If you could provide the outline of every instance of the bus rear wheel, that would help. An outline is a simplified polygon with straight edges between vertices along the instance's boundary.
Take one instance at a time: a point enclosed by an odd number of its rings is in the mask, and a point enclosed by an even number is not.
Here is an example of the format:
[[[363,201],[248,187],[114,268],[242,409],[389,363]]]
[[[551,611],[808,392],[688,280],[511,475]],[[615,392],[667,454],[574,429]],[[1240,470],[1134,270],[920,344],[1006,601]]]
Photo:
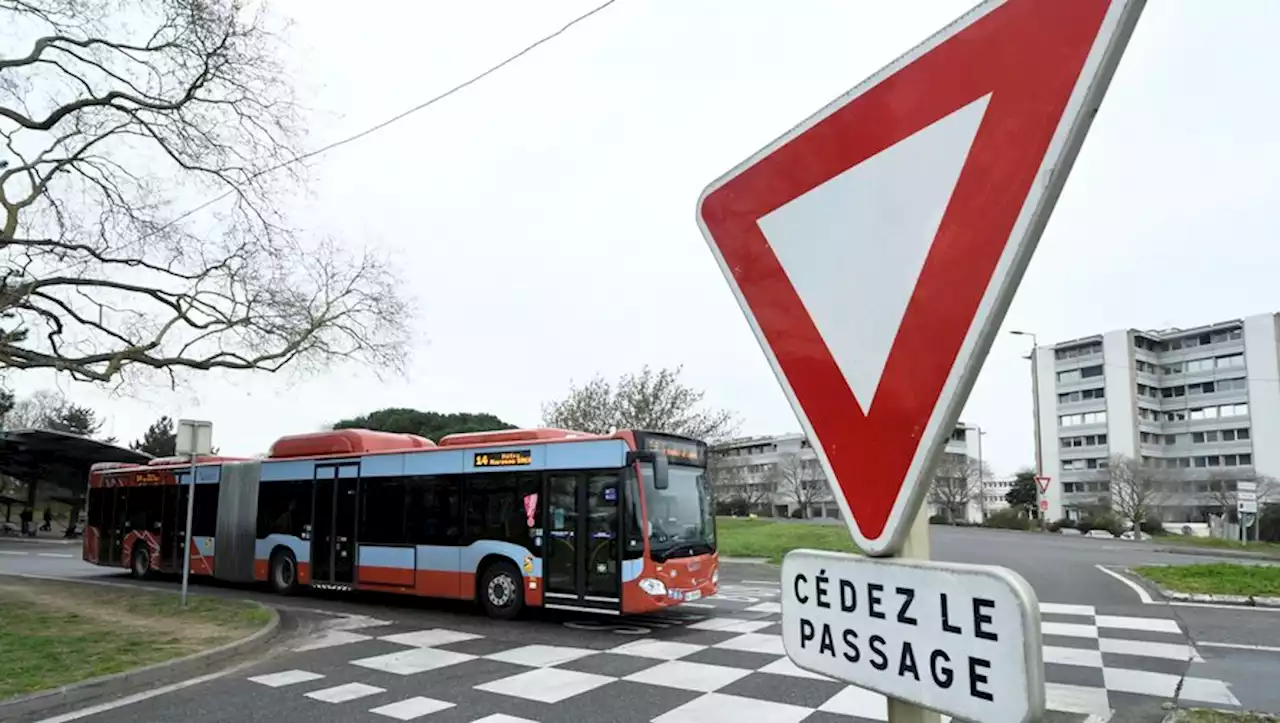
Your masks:
[[[507,620],[515,618],[524,610],[524,594],[522,576],[513,564],[504,561],[493,563],[487,566],[481,578],[478,592],[481,604],[487,615],[493,618]]]
[[[272,591],[281,595],[292,595],[297,589],[297,564],[296,559],[291,551],[279,550],[272,555],[269,568],[269,581]]]
[[[148,555],[145,549],[141,548],[136,548],[133,552],[132,557],[130,571],[133,578],[141,580],[147,578],[150,572],[150,563]]]

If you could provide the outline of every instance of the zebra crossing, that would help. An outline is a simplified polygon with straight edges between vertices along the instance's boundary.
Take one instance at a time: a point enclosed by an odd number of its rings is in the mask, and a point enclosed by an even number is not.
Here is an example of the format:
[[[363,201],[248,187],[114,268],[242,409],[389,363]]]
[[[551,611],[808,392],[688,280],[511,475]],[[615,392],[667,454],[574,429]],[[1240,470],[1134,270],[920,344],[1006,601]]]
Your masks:
[[[723,584],[719,595],[661,614],[615,618],[531,619],[497,631],[478,625],[427,627],[370,618],[345,620],[298,644],[295,655],[280,661],[276,670],[253,671],[247,682],[307,700],[306,705],[341,706],[343,720],[482,721],[486,723],[533,723],[593,719],[587,711],[607,711],[610,720],[662,723],[700,722],[827,723],[887,720],[885,696],[799,669],[790,662],[782,648],[780,592],[777,581],[749,580]],[[1097,721],[1110,719],[1113,709],[1146,702],[1174,700],[1199,707],[1237,708],[1240,704],[1224,681],[1195,675],[1202,658],[1177,621],[1159,614],[1134,615],[1087,605],[1041,603],[1048,720]],[[322,664],[312,665],[307,655],[328,653]]]

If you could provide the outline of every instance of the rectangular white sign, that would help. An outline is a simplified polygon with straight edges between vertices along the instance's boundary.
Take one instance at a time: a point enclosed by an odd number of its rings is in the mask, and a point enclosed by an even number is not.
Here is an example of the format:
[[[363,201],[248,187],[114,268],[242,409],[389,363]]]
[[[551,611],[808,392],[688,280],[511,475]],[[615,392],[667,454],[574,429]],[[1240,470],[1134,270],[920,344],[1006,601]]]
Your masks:
[[[1243,514],[1256,514],[1258,510],[1258,504],[1255,496],[1255,498],[1247,500],[1241,498],[1238,502],[1238,513]]]
[[[1045,707],[1044,674],[1038,602],[1030,586],[1019,575],[1001,567],[858,556],[798,549],[785,556],[782,569],[783,642],[788,656],[797,666],[962,719],[990,723],[1024,723],[1041,715]]]

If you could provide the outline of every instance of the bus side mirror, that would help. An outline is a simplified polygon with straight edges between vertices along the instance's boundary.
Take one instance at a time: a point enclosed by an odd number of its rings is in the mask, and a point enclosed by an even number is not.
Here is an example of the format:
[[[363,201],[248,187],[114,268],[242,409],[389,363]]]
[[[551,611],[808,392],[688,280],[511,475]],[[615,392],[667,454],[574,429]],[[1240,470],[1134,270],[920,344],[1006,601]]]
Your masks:
[[[669,466],[668,459],[665,453],[658,453],[646,450],[642,451],[629,452],[627,459],[629,465],[638,462],[648,462],[653,464],[654,472],[654,488],[658,490],[669,489]]]
[[[654,466],[654,487],[658,490],[666,490],[669,486],[669,464],[667,456],[661,452],[655,455],[653,462]]]

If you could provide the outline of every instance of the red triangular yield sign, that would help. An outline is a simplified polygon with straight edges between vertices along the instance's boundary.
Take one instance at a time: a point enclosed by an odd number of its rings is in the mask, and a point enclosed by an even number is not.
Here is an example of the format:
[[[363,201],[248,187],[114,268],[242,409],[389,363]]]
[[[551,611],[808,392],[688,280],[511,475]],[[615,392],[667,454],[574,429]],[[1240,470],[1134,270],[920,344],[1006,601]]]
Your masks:
[[[822,462],[857,543],[873,555],[894,552],[929,487],[931,463],[949,435],[1141,9],[1140,0],[995,0],[985,3],[709,186],[699,203],[699,224]]]

